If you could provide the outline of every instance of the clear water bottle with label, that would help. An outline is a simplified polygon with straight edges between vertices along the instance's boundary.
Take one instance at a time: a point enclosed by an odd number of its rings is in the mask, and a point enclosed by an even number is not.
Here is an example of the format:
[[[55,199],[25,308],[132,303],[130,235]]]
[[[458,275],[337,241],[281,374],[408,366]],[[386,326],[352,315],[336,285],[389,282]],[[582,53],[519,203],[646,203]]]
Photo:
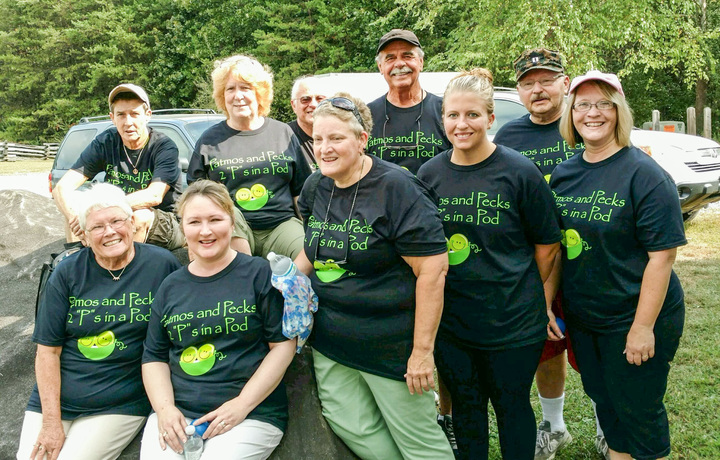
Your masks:
[[[310,334],[313,323],[313,317],[312,313],[317,311],[318,305],[318,299],[312,288],[310,280],[305,274],[301,272],[289,257],[271,252],[267,256],[272,272],[272,285],[282,293],[285,300],[283,315],[283,335],[288,338],[297,337],[297,353],[299,353]]]
[[[196,427],[191,424],[185,427],[185,432],[187,436],[187,440],[183,447],[183,453],[185,460],[200,460],[203,450],[203,440],[196,432]]]

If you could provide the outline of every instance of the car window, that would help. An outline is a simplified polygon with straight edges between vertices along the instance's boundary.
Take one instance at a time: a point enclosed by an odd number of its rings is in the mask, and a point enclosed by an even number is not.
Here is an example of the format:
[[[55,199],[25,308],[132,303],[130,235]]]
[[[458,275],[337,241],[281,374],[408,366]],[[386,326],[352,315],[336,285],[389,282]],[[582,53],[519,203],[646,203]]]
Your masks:
[[[191,153],[191,148],[182,134],[175,127],[163,125],[153,125],[152,128],[156,131],[162,133],[168,137],[177,145],[179,153],[179,159],[182,171],[186,171]]]
[[[195,144],[204,131],[210,127],[220,122],[217,118],[210,119],[190,122],[185,125],[185,128],[192,138],[194,144]]]
[[[69,170],[75,163],[84,149],[89,145],[98,132],[99,131],[93,128],[91,129],[82,129],[76,130],[68,134],[57,154],[55,169]]]
[[[518,102],[500,99],[495,99],[495,111],[496,119],[491,129],[487,131],[487,135],[495,135],[500,128],[506,123],[511,120],[525,115],[527,111],[524,106]]]

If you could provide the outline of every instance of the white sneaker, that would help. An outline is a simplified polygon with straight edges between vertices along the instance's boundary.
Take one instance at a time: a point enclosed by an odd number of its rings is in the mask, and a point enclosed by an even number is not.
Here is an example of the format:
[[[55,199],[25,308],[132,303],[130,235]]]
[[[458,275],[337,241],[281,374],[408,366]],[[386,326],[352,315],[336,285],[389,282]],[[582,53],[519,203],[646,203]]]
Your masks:
[[[572,437],[567,430],[563,431],[551,431],[551,426],[549,421],[543,420],[539,426],[537,433],[535,452],[534,460],[552,460],[555,456],[558,450],[572,441]]]
[[[609,447],[604,436],[602,435],[597,435],[595,441],[595,447],[597,452],[606,460],[610,460]]]

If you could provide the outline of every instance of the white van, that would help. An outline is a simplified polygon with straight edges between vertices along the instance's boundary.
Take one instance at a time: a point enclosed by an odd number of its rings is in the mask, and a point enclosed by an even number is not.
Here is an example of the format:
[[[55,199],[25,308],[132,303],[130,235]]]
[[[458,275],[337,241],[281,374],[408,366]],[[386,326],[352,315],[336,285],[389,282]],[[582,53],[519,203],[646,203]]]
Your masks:
[[[720,144],[710,139],[685,134],[634,129],[631,134],[631,142],[653,157],[673,178],[676,184],[684,219],[689,219],[696,212],[710,203],[720,200]],[[340,91],[347,92],[367,103],[387,93],[387,85],[382,75],[377,73],[332,73],[318,75],[330,94]],[[495,110],[496,120],[488,134],[492,138],[500,127],[509,120],[522,116],[527,112],[514,88],[495,88]],[[457,74],[456,72],[422,72],[420,76],[421,86],[427,91],[442,97],[449,80]]]

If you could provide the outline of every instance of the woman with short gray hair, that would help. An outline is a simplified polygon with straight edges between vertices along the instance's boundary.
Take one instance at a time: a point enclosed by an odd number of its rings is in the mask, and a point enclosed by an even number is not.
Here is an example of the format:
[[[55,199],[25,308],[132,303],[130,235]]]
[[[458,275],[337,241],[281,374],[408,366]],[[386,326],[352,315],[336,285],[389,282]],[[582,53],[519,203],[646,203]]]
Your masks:
[[[155,246],[133,242],[134,222],[132,211],[122,190],[110,184],[100,183],[82,194],[79,222],[89,246],[62,260],[50,277],[39,308],[32,340],[37,343],[36,368],[37,384],[32,393],[25,413],[17,459],[28,458],[116,459],[142,427],[151,409],[139,374],[151,303],[156,290],[165,277],[181,266],[176,258],[166,250]]]

